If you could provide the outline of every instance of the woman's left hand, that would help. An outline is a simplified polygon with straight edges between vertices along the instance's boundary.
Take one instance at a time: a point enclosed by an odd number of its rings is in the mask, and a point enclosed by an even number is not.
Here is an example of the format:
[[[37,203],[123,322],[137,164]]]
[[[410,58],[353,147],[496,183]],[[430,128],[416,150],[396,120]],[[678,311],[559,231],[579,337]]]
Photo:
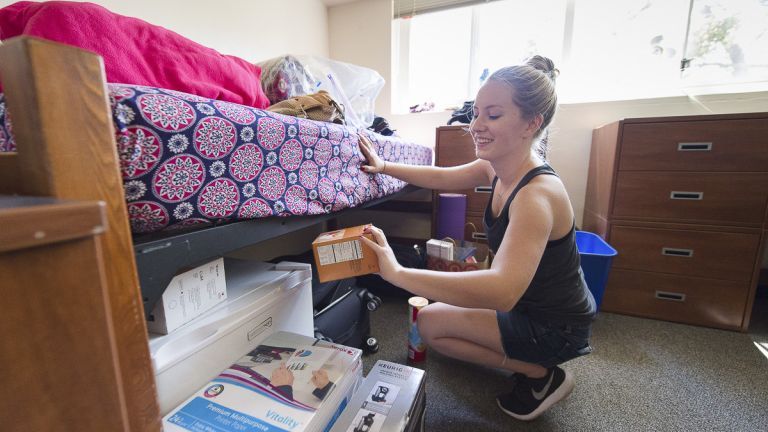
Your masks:
[[[361,240],[377,254],[380,272],[380,276],[387,281],[393,283],[394,277],[402,268],[398,262],[382,230],[370,224],[363,232],[372,234],[375,242],[362,235]]]

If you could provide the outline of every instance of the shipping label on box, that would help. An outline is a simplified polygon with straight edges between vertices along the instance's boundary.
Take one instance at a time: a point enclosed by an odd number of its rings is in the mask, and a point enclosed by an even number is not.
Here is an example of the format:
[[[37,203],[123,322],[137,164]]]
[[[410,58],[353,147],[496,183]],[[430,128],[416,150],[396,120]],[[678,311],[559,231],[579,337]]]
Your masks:
[[[315,261],[320,282],[324,282],[379,272],[378,259],[374,251],[363,243],[359,237],[364,236],[373,240],[372,234],[364,234],[364,229],[369,225],[363,225],[320,234],[312,243]]]
[[[147,324],[149,331],[162,334],[167,334],[196,318],[223,301],[227,298],[226,284],[223,258],[219,258],[206,264],[182,273],[174,277],[155,306]]]

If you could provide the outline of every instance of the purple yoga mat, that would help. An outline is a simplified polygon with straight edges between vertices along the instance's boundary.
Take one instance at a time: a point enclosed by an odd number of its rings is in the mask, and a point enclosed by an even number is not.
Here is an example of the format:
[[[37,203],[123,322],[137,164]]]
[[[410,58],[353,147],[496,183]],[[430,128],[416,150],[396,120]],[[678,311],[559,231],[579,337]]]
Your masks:
[[[443,193],[438,195],[438,203],[437,226],[436,233],[437,239],[442,239],[446,237],[450,237],[457,241],[462,241],[464,238],[464,229],[466,221],[466,216],[467,196],[463,194]]]

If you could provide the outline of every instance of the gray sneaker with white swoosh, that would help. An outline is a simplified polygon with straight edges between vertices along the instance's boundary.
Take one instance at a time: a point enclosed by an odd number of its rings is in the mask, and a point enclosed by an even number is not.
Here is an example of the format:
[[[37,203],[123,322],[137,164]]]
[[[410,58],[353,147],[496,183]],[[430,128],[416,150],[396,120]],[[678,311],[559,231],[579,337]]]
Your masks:
[[[549,370],[546,376],[537,379],[525,378],[519,378],[512,392],[498,396],[496,401],[503,412],[517,419],[529,421],[535,419],[554,404],[568,396],[573,389],[574,385],[572,374],[556,366]]]

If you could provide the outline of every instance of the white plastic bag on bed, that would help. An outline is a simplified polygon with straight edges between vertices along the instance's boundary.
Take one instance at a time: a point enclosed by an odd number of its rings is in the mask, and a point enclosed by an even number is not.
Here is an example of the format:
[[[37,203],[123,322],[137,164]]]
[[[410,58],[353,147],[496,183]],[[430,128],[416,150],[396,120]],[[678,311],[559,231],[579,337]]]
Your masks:
[[[305,55],[295,56],[288,55],[258,63],[262,68],[262,83],[266,93],[272,103],[292,97],[324,90],[328,91],[332,98],[343,106],[346,123],[355,128],[367,128],[373,123],[375,100],[384,85],[384,80],[379,73],[371,69],[322,57]]]
[[[284,100],[297,96],[311,94],[318,81],[305,69],[300,61],[295,56],[287,55],[274,58],[258,63],[262,70],[261,81],[263,89],[271,104],[275,104]]]
[[[316,56],[297,56],[304,66],[317,80],[316,90],[327,90],[334,99],[345,106],[345,116],[348,125],[359,128],[366,128],[372,125],[374,117],[374,106],[375,100],[384,85],[384,80],[379,73],[371,69],[360,66]]]

